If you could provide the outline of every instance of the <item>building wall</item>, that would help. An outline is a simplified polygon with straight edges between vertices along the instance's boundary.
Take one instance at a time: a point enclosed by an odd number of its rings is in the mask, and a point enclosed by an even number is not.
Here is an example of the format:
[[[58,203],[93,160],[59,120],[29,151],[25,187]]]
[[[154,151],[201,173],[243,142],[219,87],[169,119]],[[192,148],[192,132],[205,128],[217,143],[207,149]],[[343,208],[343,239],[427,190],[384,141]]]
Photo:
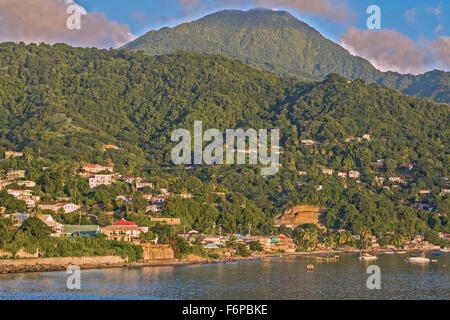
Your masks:
[[[170,246],[168,245],[160,245],[144,244],[140,244],[143,248],[143,255],[144,261],[159,260],[163,260],[174,259],[174,252]]]
[[[181,225],[181,221],[180,218],[155,218],[151,217],[150,220],[153,222],[164,222],[168,224],[169,225]]]
[[[297,206],[286,210],[281,214],[277,216],[274,220],[276,224],[283,225],[288,225],[297,226],[302,224],[313,223],[320,226],[320,219],[324,212],[324,210],[319,207],[304,205],[300,205],[302,206]]]
[[[85,265],[108,264],[113,264],[127,262],[119,256],[99,256],[97,257],[74,257],[52,258],[42,258],[20,259],[0,259],[0,266],[28,266],[41,265],[64,266],[74,265],[81,266]]]
[[[38,258],[39,256],[39,252],[38,250],[34,253],[31,254],[27,252],[23,249],[21,249],[16,253],[15,257],[18,258]],[[13,255],[9,252],[4,251],[0,250],[0,258],[11,258],[12,256]]]

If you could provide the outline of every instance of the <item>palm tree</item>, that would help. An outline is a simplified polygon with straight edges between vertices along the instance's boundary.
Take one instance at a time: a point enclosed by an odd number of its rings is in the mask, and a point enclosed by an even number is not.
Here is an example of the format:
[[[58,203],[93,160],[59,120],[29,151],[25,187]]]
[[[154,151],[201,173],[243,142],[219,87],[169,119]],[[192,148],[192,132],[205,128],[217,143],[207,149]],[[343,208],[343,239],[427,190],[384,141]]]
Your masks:
[[[300,231],[299,240],[299,242],[302,244],[303,248],[307,249],[312,248],[313,250],[316,246],[318,241],[318,233],[316,229],[307,228]]]
[[[335,235],[332,233],[328,233],[324,240],[324,244],[328,247],[331,248],[335,247],[336,243]]]
[[[33,155],[29,152],[28,151],[25,155],[25,158],[28,164],[30,164],[31,161],[33,161]]]
[[[39,208],[36,206],[37,207],[33,207],[30,213],[30,217],[38,217],[38,216],[40,212]]]
[[[360,236],[361,243],[365,246],[367,245],[369,239],[372,234],[369,228],[365,227],[362,227],[359,234]]]
[[[229,248],[233,248],[236,247],[237,243],[236,238],[234,235],[231,235],[227,241],[225,242],[225,246]]]
[[[392,238],[391,243],[397,248],[403,248],[406,237],[405,237],[401,234],[395,234]]]
[[[351,234],[347,231],[343,232],[340,232],[338,236],[338,244],[341,246],[345,245],[351,242],[352,238]]]

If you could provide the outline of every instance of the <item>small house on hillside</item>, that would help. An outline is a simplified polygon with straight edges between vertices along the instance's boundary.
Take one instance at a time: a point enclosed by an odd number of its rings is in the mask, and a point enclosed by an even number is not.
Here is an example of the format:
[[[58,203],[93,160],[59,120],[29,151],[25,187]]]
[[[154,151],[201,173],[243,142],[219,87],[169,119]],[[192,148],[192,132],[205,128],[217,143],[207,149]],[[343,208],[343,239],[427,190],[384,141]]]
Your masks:
[[[130,242],[135,243],[140,243],[140,236],[148,231],[148,228],[143,227],[139,227],[135,222],[123,219],[111,225],[100,229],[101,232],[106,235],[108,239],[112,239],[113,240]]]

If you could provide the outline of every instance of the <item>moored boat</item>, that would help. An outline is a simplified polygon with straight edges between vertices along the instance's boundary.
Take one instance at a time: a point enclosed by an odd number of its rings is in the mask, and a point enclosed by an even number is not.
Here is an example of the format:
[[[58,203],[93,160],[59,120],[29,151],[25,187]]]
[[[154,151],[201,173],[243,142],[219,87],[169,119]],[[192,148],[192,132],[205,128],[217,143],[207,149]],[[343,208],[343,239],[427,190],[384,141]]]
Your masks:
[[[317,257],[316,260],[322,262],[336,262],[337,260],[337,258],[333,257]]]
[[[429,263],[430,261],[430,259],[426,257],[425,256],[424,252],[423,254],[419,256],[415,256],[413,255],[407,258],[406,261],[410,262],[419,263]]]
[[[373,255],[367,254],[369,253],[363,253],[365,254],[360,254],[360,255],[359,259],[362,260],[374,260],[378,259],[378,257]]]

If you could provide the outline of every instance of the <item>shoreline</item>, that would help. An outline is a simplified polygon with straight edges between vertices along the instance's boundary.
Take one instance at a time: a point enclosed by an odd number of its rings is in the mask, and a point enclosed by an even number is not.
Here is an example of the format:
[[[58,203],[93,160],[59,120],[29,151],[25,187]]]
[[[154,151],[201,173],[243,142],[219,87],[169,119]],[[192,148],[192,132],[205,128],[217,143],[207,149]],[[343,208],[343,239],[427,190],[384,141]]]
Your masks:
[[[378,253],[406,251],[406,253],[421,251],[431,252],[437,249],[409,249],[393,250],[387,249],[371,250],[349,249],[343,250],[334,250],[318,251],[302,252],[254,254],[248,257],[233,257],[221,258],[213,260],[200,258],[195,260],[183,259],[157,260],[142,262],[124,262],[114,263],[84,264],[80,265],[80,270],[100,270],[105,269],[128,268],[163,267],[177,267],[195,265],[221,264],[245,261],[252,261],[279,258],[301,256],[340,254],[355,254],[365,252],[369,252],[374,254]],[[5,264],[0,266],[0,275],[5,274],[17,274],[30,273],[51,272],[66,271],[69,265],[56,265],[43,263],[41,264],[17,266]],[[20,260],[29,260],[27,259],[15,259],[15,261]],[[7,258],[2,261],[7,261]]]

